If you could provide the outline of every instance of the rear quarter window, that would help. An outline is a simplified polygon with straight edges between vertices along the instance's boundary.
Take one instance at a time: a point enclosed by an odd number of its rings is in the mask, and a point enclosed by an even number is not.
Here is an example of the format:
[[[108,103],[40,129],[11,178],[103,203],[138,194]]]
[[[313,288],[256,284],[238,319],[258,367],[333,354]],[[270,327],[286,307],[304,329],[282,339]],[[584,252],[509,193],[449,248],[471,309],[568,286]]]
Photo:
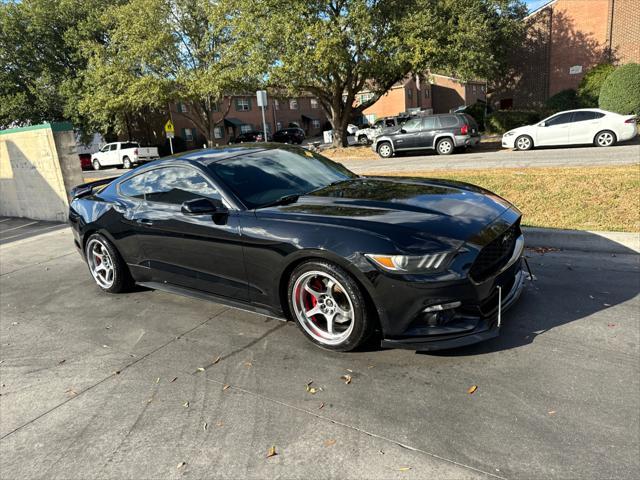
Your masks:
[[[140,199],[144,199],[145,189],[145,174],[140,174],[142,175],[137,175],[119,184],[119,190],[120,194],[129,197]]]
[[[444,115],[440,117],[439,116],[440,123],[442,128],[449,128],[458,126],[458,118],[453,115]]]

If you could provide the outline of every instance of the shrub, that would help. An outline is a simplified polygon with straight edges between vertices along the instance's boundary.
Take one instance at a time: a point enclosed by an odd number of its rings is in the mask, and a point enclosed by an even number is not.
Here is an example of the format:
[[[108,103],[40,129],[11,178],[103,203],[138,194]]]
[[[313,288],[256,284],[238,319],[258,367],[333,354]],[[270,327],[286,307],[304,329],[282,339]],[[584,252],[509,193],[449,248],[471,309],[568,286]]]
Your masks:
[[[640,115],[640,64],[632,63],[620,67],[610,74],[604,82],[601,89],[599,99],[599,104],[600,108],[625,115]]]
[[[464,113],[466,113],[471,116],[475,119],[478,126],[481,131],[485,130],[485,110],[487,107],[486,103],[479,101],[474,104],[469,106],[464,109]]]
[[[559,92],[548,99],[545,103],[546,107],[553,112],[568,110],[579,108],[579,104],[577,94],[575,90],[571,89],[567,89]]]
[[[486,121],[486,127],[488,132],[495,133],[503,133],[507,131],[518,127],[535,123],[539,121],[545,116],[544,112],[537,110],[498,110],[487,116]]]
[[[590,108],[597,107],[601,88],[604,82],[608,77],[616,68],[613,64],[603,63],[589,70],[583,78],[577,90],[578,100],[581,107]]]

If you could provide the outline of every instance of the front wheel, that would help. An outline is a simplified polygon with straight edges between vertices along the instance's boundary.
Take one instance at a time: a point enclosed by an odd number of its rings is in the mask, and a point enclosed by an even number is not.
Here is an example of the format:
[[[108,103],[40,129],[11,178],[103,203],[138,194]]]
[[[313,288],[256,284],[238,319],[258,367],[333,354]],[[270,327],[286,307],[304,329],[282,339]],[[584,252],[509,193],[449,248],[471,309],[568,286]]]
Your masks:
[[[329,262],[317,261],[309,261],[297,267],[290,278],[288,286],[288,297],[289,309],[302,332],[314,343],[326,349],[337,351],[351,351],[367,340],[373,330],[373,324],[368,314],[365,300],[357,283],[341,268]]]
[[[361,145],[367,145],[369,142],[369,140],[367,136],[365,135],[360,135],[358,138],[358,143]]]
[[[393,155],[393,151],[391,145],[387,142],[380,144],[377,149],[378,154],[383,158],[389,158]]]
[[[515,145],[516,149],[522,151],[526,151],[532,149],[533,145],[533,143],[532,138],[527,135],[523,135],[518,137],[515,141]]]
[[[132,164],[130,159],[128,158],[130,157],[125,156],[123,159],[123,168],[126,169],[130,169],[132,168]]]
[[[443,138],[437,142],[436,146],[436,150],[439,155],[448,155],[454,152],[454,145],[453,141],[449,138]]]
[[[96,170],[100,170],[101,166],[98,160],[96,159],[94,159],[92,163],[93,169]]]
[[[610,131],[602,131],[597,134],[594,140],[595,145],[601,147],[607,147],[615,145],[617,139],[614,133]]]

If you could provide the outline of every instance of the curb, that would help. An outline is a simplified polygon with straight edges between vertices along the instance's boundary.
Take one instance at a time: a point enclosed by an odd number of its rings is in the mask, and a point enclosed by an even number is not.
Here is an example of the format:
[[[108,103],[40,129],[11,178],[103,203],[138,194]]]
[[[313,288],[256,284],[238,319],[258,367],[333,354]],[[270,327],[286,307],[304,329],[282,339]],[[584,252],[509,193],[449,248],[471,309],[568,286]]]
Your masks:
[[[540,227],[522,227],[525,238],[525,246],[530,247],[545,247],[588,252],[631,254],[640,253],[640,233],[612,232],[586,231],[538,228]]]

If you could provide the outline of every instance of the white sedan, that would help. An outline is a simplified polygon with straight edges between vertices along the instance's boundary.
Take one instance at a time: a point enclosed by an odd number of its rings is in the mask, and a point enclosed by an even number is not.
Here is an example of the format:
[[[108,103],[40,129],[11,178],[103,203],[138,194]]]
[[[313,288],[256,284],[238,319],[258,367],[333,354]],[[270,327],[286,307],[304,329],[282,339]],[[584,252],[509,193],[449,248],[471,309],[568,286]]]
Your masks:
[[[626,116],[599,109],[580,109],[556,113],[534,125],[528,125],[511,130],[505,133],[502,138],[502,147],[520,150],[527,150],[540,146],[549,146],[591,144],[602,147],[608,147],[620,142],[632,139],[637,135],[636,116]]]

